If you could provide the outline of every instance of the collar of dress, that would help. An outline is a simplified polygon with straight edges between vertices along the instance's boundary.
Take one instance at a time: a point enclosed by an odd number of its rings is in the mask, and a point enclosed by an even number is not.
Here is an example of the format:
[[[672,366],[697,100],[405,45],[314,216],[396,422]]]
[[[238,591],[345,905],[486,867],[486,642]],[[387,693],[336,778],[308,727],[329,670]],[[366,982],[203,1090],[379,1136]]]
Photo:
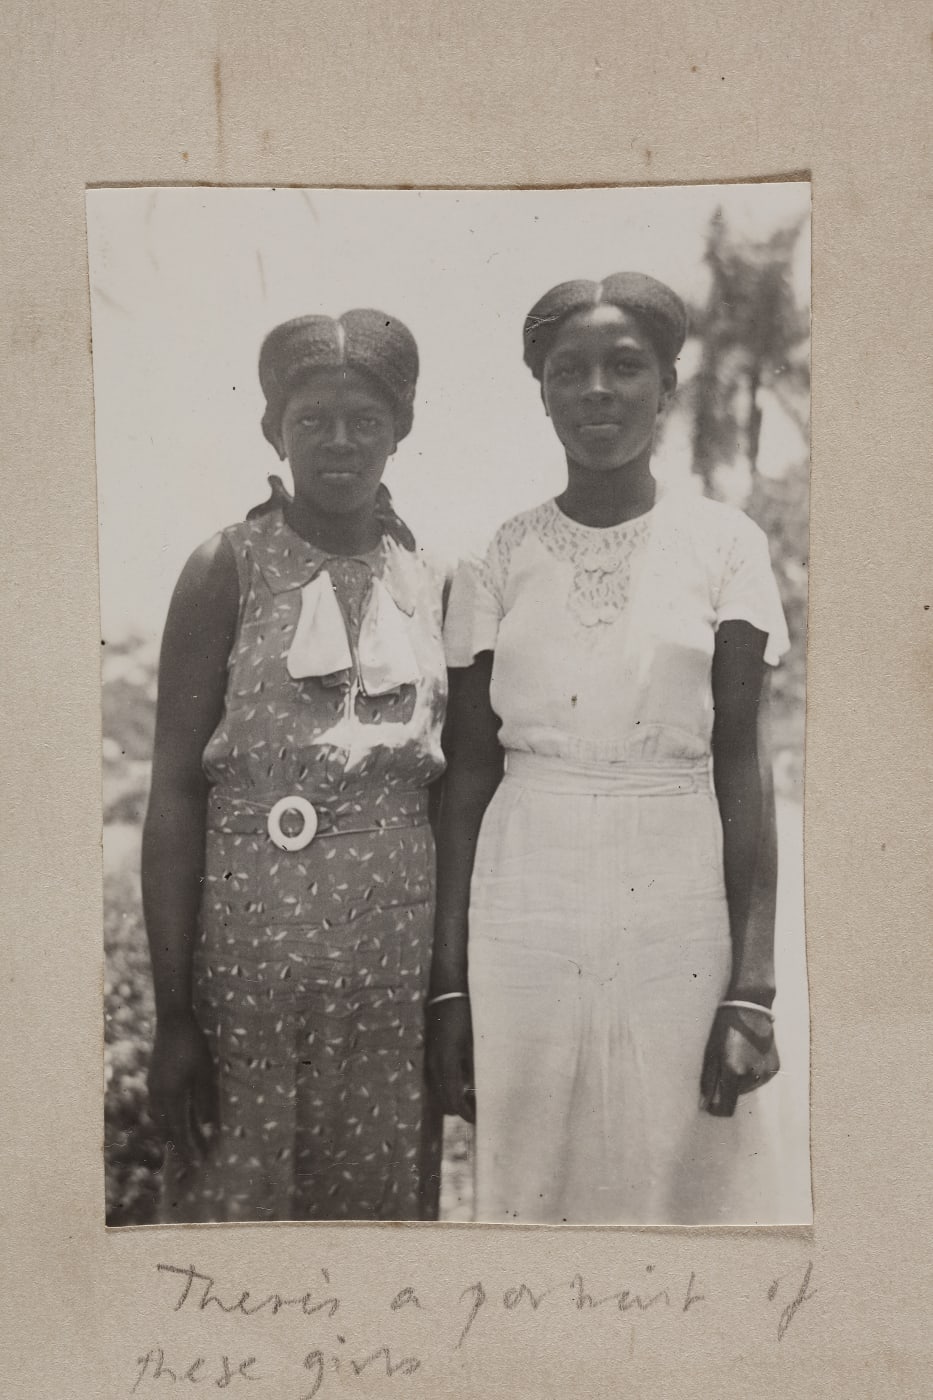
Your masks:
[[[354,670],[353,647],[327,565],[333,557],[296,535],[278,510],[258,522],[250,547],[256,563],[273,596],[300,589],[301,611],[287,658],[287,669],[293,679],[345,677]],[[372,574],[372,585],[362,618],[355,659],[360,683],[366,695],[385,695],[419,679],[420,670],[407,624],[417,607],[417,561],[392,538],[384,535],[377,556],[359,558]]]
[[[250,549],[268,587],[274,595],[303,588],[336,557],[309,543],[288,526],[279,509],[256,521]],[[402,548],[390,535],[384,535],[377,550],[365,555],[346,556],[357,559],[369,569],[374,578],[379,578],[398,609],[410,618],[415,614],[417,603],[417,565],[414,555]]]

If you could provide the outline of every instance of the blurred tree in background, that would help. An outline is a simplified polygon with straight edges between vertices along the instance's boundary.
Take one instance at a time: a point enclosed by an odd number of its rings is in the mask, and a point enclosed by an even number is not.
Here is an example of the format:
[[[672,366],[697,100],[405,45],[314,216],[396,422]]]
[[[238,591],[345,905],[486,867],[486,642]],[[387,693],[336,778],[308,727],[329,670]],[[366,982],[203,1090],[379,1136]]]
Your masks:
[[[758,242],[730,234],[720,211],[711,220],[705,259],[712,276],[706,307],[692,309],[693,326],[702,343],[700,368],[692,384],[694,469],[710,490],[718,468],[743,456],[753,473],[757,469],[762,419],[761,392],[770,392],[805,435],[807,429],[810,381],[809,370],[809,307],[799,307],[793,289],[793,263],[804,223],[775,231],[766,241]]]
[[[799,305],[794,288],[794,265],[805,224],[802,220],[758,242],[731,231],[719,211],[710,223],[706,252],[711,284],[705,305],[691,308],[692,325],[701,345],[697,372],[685,387],[686,406],[691,416],[692,464],[707,493],[743,507],[767,532],[792,642],[791,651],[775,675],[773,691],[776,748],[787,772],[778,776],[797,789],[801,775],[805,682],[809,476],[809,305]],[[763,462],[763,423],[766,413],[783,423],[782,450]]]

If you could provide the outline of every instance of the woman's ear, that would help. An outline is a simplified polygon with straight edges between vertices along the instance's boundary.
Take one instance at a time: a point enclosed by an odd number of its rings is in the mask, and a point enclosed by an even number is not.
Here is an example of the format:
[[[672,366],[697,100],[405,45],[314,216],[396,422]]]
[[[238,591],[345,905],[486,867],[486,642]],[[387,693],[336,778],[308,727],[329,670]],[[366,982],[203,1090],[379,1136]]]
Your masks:
[[[539,385],[539,390],[542,403],[544,407],[546,416],[550,419],[550,415],[546,399],[543,381]]]
[[[670,405],[677,387],[677,374],[676,367],[672,366],[664,371],[661,377],[661,392],[659,397],[658,414],[664,412]]]
[[[285,446],[280,433],[275,436],[273,441],[273,445],[276,451],[280,461],[285,462],[287,456]]]

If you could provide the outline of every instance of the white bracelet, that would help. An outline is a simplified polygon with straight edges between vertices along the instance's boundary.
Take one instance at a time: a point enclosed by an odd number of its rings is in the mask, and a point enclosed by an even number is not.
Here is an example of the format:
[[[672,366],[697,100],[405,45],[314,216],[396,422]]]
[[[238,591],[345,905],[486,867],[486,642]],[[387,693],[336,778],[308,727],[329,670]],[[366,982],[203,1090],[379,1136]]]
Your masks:
[[[775,1020],[775,1014],[773,1010],[761,1004],[742,1000],[724,1000],[719,1003],[720,1008],[725,1008],[729,1007],[758,1012],[764,1014],[773,1023]]]
[[[465,999],[469,1000],[469,993],[462,991],[453,991],[430,998],[425,1004],[427,1009],[442,1002],[455,999]]]

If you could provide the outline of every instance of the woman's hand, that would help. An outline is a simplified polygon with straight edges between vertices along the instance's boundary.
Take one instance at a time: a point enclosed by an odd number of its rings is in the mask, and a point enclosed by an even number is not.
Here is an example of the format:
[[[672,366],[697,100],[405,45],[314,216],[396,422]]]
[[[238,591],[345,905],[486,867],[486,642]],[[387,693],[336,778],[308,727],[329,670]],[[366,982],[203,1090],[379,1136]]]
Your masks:
[[[218,1119],[216,1073],[206,1040],[192,1011],[183,1011],[159,1017],[148,1077],[150,1112],[166,1146],[174,1151],[183,1166],[192,1163],[197,1155],[206,1155],[209,1149],[209,1134],[216,1128]]]
[[[765,1013],[721,1006],[717,1011],[705,1051],[700,1088],[700,1108],[715,1116],[733,1116],[738,1095],[754,1090],[770,1080],[779,1070],[780,1064],[771,1021]]]
[[[427,1060],[429,1076],[444,1114],[458,1116],[471,1123],[475,1122],[476,1106],[473,1088],[473,1043],[470,1004],[466,997],[443,1001],[427,1009]]]

